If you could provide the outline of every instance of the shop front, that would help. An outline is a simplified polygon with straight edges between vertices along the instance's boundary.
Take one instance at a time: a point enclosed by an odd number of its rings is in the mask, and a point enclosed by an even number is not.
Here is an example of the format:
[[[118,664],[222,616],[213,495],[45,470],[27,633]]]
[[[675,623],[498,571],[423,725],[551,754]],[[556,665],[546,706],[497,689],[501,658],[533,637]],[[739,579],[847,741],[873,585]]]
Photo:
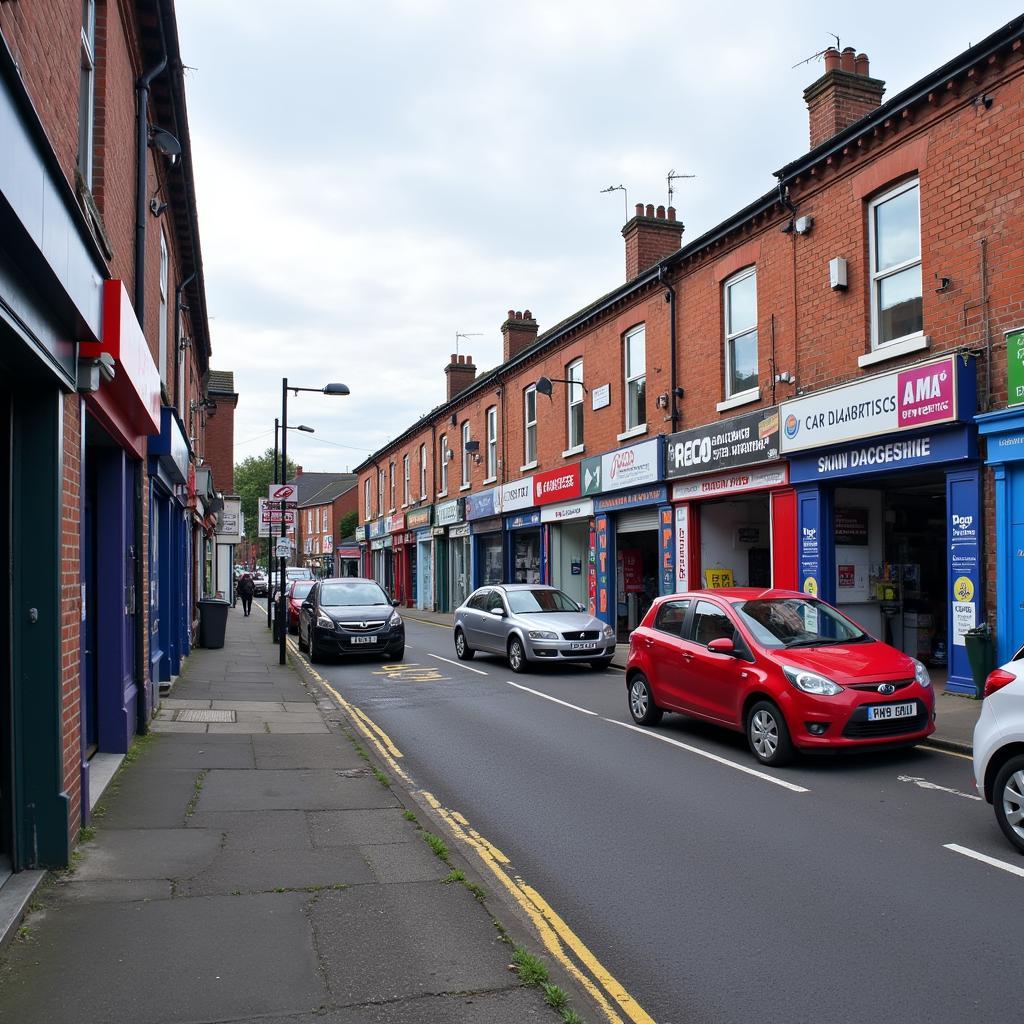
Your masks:
[[[434,542],[434,565],[436,610],[443,612],[451,611],[464,601],[470,591],[471,576],[470,531],[465,521],[465,503],[463,499],[453,499],[434,506],[434,526],[432,531]]]
[[[789,457],[791,483],[796,487],[798,586],[833,603],[872,634],[948,676],[947,688],[954,692],[974,692],[963,634],[985,618],[982,578],[982,491],[975,426],[975,365],[973,357],[948,356],[783,403],[781,408],[783,452]]]
[[[508,582],[517,583],[538,584],[543,582],[545,561],[543,555],[541,516],[540,510],[513,514],[504,518],[504,528],[508,535],[506,539],[506,549],[509,559],[509,565],[505,576]]]
[[[370,548],[372,567],[372,576],[387,594],[392,594],[393,583],[392,536],[380,536],[370,540]]]
[[[594,504],[592,498],[580,498],[573,501],[543,507],[539,514],[548,531],[547,536],[546,578],[551,585],[557,587],[578,603],[586,606],[589,598],[589,554]]]
[[[413,602],[417,608],[428,610],[434,609],[434,548],[432,532],[433,506],[427,506],[412,510],[406,514],[406,527],[413,538],[415,546],[415,555],[412,571],[414,587]]]
[[[505,582],[503,523],[499,514],[500,490],[496,487],[465,497],[465,516],[471,527],[472,551],[472,569],[473,589],[486,585]]]
[[[776,406],[672,434],[665,447],[665,476],[671,482],[671,497],[674,507],[676,592],[692,588],[735,586],[793,588],[796,584],[795,547],[795,493],[789,485],[788,465],[780,460],[779,413]]]
[[[334,556],[334,562],[331,571],[334,576],[351,578],[361,576],[361,565],[360,545],[356,543],[340,543],[335,547]]]

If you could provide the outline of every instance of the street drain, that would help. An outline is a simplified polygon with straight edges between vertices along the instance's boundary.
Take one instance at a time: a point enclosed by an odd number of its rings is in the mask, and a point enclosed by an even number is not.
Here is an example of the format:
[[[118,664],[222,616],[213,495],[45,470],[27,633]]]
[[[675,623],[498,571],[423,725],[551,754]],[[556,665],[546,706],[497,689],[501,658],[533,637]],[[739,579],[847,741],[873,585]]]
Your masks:
[[[183,709],[176,713],[175,720],[181,722],[204,723],[235,723],[235,710],[217,710]]]

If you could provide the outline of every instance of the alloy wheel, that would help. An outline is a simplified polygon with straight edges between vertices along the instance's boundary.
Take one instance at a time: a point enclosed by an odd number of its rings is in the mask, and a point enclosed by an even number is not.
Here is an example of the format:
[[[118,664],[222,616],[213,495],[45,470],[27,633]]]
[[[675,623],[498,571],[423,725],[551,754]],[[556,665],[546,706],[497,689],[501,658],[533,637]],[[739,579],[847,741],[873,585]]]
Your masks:
[[[649,695],[646,684],[642,680],[638,679],[632,683],[630,690],[630,699],[631,711],[634,718],[638,720],[642,719],[647,713],[649,705]]]
[[[1024,770],[1018,770],[1007,778],[1001,797],[1003,813],[1006,823],[1020,839],[1024,843]]]
[[[773,715],[765,709],[760,709],[752,716],[750,724],[750,740],[758,755],[766,760],[770,760],[777,750],[779,743],[779,735],[778,726]]]
[[[522,646],[518,640],[513,640],[509,646],[508,656],[510,665],[515,672],[519,672],[522,668],[524,656]]]
[[[465,646],[466,646],[464,634],[460,631],[456,634],[455,645],[457,654],[460,658],[464,656],[465,652]]]

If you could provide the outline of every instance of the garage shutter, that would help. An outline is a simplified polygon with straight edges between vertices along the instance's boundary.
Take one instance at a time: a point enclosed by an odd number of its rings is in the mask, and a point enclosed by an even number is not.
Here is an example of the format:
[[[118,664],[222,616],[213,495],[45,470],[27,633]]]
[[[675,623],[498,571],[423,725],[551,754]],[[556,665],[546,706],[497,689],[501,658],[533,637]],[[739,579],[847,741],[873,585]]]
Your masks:
[[[658,509],[655,507],[619,513],[616,519],[616,533],[632,533],[651,530],[656,531],[659,527]]]

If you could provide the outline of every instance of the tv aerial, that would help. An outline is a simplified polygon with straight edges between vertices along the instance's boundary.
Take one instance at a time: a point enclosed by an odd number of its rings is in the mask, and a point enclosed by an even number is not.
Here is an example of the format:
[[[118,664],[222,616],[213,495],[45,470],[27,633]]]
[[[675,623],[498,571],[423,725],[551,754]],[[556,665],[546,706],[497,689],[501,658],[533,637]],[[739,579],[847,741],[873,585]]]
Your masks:
[[[624,210],[626,219],[629,220],[628,193],[625,186],[621,184],[617,185],[614,185],[600,190],[600,193],[609,193],[621,190],[624,196]]]
[[[676,173],[674,169],[670,169],[667,175],[667,186],[668,206],[672,206],[675,190],[673,186],[673,181],[681,179],[692,179],[698,177],[694,174],[684,174]]]
[[[455,343],[456,355],[459,355],[459,340],[479,336],[483,336],[483,332],[463,332],[455,331]]]

